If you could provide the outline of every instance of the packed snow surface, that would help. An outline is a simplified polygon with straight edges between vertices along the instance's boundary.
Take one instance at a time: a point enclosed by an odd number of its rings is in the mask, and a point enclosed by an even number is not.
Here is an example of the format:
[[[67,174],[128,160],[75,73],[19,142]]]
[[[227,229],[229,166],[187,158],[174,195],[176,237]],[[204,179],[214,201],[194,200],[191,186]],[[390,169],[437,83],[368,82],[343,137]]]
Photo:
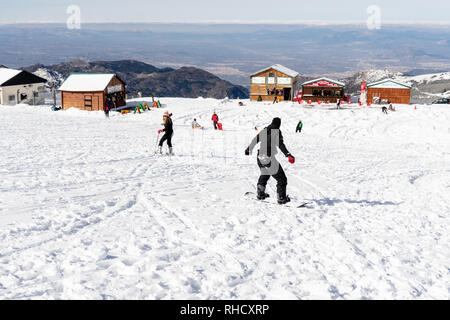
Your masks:
[[[161,99],[164,108],[141,114],[121,115],[113,112],[109,120],[101,113],[75,110],[51,112],[49,107],[0,107],[0,299],[388,299],[450,299],[450,108],[445,106],[397,106],[397,111],[384,116],[379,107],[364,108],[349,106],[342,110],[334,110],[330,107],[308,108],[288,103],[275,105],[245,101],[242,108],[234,100],[180,99]],[[313,203],[307,208],[297,209],[245,199],[244,192],[255,190],[259,174],[255,155],[246,158],[244,151],[257,131],[270,123],[276,115],[283,119],[282,129],[288,149],[298,160],[293,166],[279,154],[289,180],[288,192],[298,205],[305,200]],[[174,157],[153,155],[164,110],[174,113]],[[218,113],[225,131],[213,131],[211,121],[213,110]],[[203,131],[190,129],[194,117],[207,128]],[[294,134],[298,120],[304,120],[303,134]],[[274,202],[276,186],[272,179],[268,189]]]

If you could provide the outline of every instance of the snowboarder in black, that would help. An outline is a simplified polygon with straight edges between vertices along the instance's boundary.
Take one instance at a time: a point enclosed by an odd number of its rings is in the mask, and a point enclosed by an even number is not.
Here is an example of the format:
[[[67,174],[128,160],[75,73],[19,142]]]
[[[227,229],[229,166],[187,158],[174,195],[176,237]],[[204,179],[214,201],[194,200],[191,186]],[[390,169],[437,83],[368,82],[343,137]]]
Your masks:
[[[162,154],[162,150],[163,144],[166,140],[169,148],[169,154],[172,155],[173,153],[173,149],[171,140],[174,132],[173,129],[173,123],[171,118],[168,112],[166,111],[163,117],[163,122],[164,128],[163,130],[159,130],[158,133],[162,133],[163,132],[165,133],[161,140],[160,139],[159,148],[159,153]]]
[[[286,195],[287,182],[287,178],[282,167],[275,156],[278,152],[277,147],[281,150],[286,157],[288,157],[291,164],[295,164],[295,157],[290,154],[285,145],[283,137],[280,130],[281,124],[281,118],[274,118],[271,125],[270,125],[259,133],[252,141],[249,147],[246,149],[245,153],[248,157],[257,144],[261,143],[257,162],[261,171],[261,175],[258,182],[257,191],[257,198],[262,201],[270,196],[265,192],[267,183],[271,176],[277,180],[277,187],[278,203],[281,205],[290,202],[290,198]]]

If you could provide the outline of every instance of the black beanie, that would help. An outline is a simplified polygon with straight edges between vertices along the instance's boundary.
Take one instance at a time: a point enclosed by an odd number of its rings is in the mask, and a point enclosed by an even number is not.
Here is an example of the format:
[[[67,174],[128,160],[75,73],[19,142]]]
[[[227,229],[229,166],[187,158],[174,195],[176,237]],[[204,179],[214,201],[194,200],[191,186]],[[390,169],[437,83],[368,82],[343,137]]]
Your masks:
[[[271,127],[275,128],[276,129],[280,129],[281,125],[281,119],[279,118],[274,118],[272,122]]]

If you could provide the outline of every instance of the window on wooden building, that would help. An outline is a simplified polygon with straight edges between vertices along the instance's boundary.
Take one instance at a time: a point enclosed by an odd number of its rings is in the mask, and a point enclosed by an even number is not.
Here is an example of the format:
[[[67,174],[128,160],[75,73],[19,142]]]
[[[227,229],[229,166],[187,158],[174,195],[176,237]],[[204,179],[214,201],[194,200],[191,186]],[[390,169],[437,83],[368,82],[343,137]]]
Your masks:
[[[92,108],[92,96],[85,96],[84,100],[84,104],[86,108]]]

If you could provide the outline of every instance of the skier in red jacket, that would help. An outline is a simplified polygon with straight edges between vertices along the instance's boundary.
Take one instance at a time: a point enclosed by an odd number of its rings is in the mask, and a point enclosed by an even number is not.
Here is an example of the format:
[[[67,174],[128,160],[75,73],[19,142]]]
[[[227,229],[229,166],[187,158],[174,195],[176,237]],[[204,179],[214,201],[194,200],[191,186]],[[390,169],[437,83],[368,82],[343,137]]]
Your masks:
[[[218,125],[219,119],[218,115],[214,112],[213,117],[212,115],[212,119],[215,130],[218,130]]]

